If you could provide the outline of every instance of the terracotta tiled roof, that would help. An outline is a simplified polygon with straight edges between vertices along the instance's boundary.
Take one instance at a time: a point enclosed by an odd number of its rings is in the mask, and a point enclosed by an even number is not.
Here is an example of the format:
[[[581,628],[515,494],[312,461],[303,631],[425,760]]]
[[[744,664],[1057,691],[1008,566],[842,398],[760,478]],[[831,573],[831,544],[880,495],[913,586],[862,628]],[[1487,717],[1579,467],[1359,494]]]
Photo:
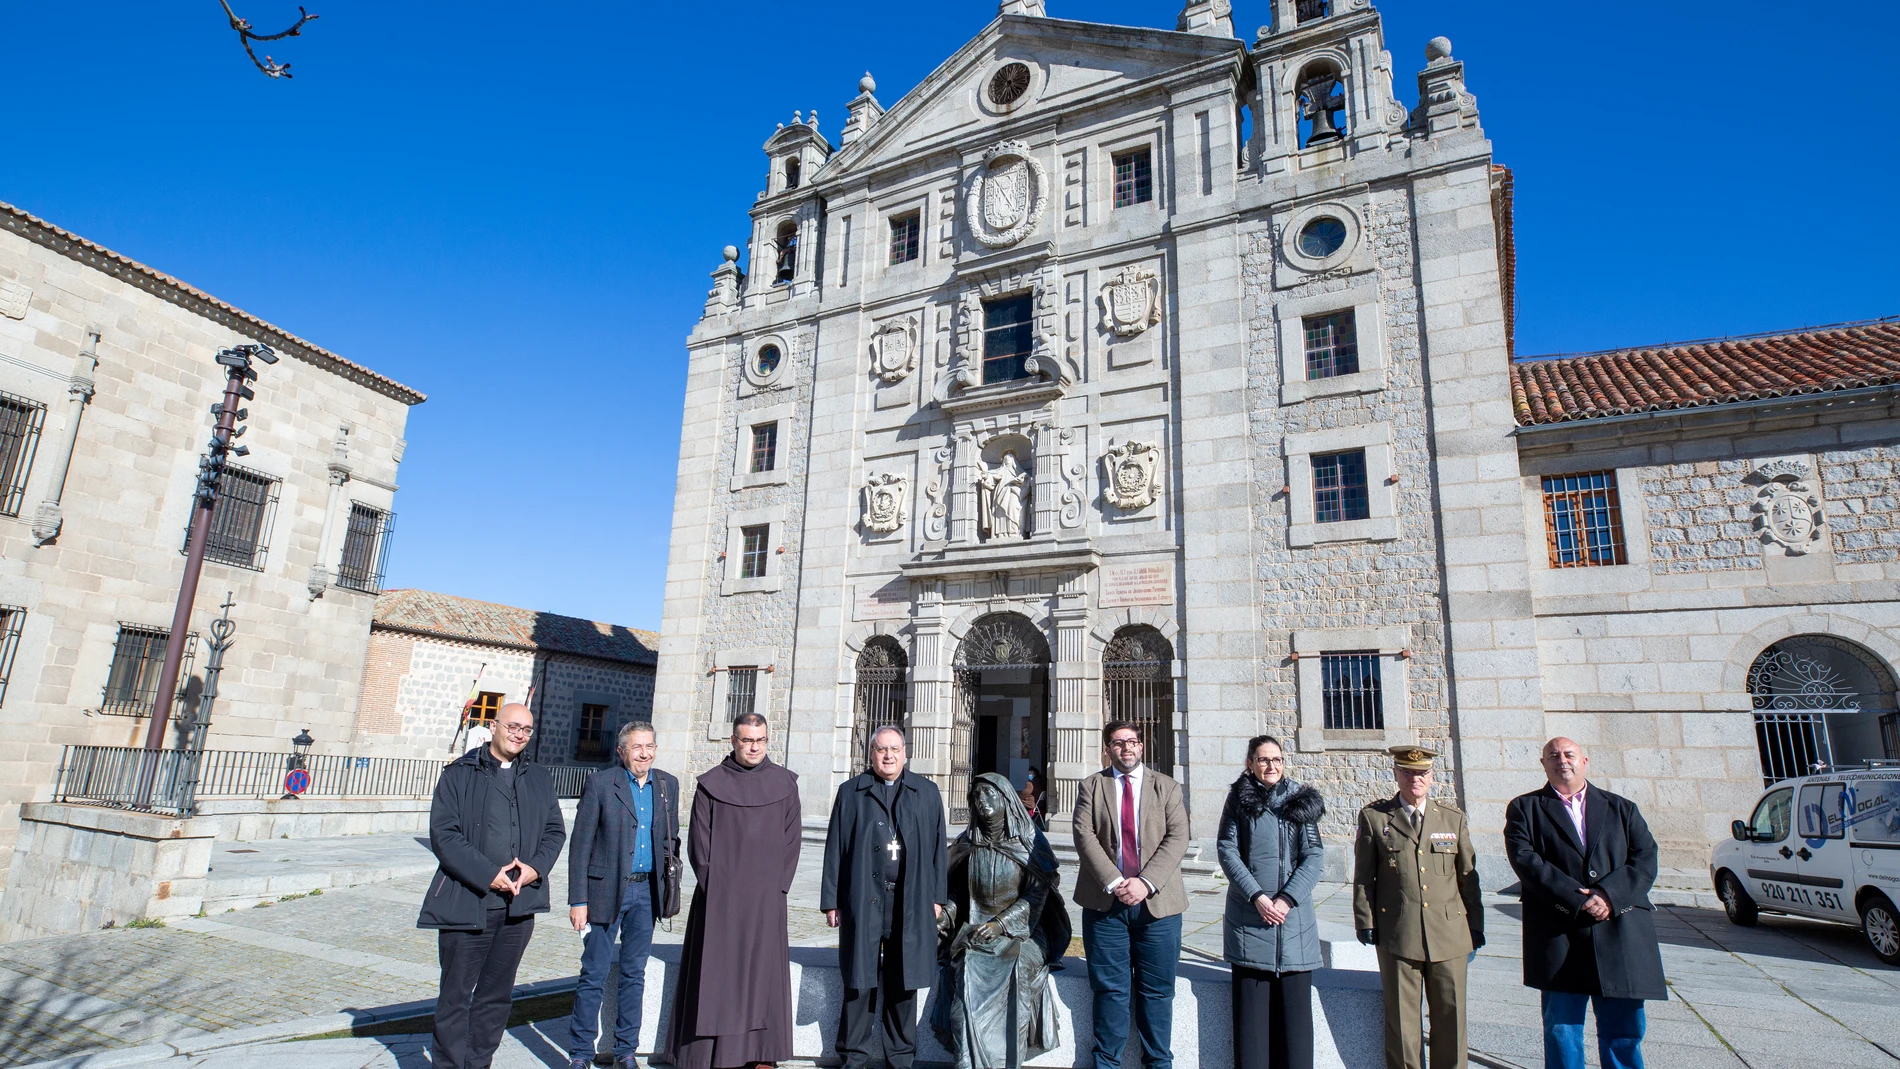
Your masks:
[[[421,404],[426,395],[275,326],[170,276],[72,233],[5,202],[0,202],[0,229],[13,232],[72,259],[185,306],[232,329],[284,349],[307,362],[410,405]]]
[[[1521,427],[1633,413],[1687,408],[1900,383],[1900,316],[1883,319],[1791,332],[1579,355],[1519,360],[1512,365],[1512,397],[1515,420]]]
[[[495,644],[522,649],[571,654],[652,666],[657,664],[657,633],[415,589],[395,589],[382,592],[375,605],[372,626],[477,643]]]

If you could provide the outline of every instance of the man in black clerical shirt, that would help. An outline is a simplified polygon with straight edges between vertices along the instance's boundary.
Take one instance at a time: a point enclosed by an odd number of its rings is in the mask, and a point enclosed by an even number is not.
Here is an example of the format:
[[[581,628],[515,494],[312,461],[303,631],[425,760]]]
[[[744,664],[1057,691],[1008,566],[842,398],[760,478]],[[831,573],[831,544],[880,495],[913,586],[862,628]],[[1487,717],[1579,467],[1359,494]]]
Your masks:
[[[906,739],[897,727],[882,727],[872,736],[869,769],[840,786],[833,803],[827,840],[820,905],[830,925],[840,928],[839,958],[845,992],[836,1048],[848,1069],[866,1069],[881,1062],[893,1069],[907,1069],[915,1062],[916,990],[932,985],[936,966],[936,919],[948,900],[944,817],[940,793],[934,783],[906,771]]]

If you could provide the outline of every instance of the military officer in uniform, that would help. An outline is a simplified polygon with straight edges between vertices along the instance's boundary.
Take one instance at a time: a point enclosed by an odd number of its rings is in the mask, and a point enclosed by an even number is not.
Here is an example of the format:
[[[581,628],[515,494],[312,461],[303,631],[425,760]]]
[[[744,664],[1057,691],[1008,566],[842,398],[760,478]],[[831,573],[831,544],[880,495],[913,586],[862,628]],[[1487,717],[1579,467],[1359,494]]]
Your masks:
[[[1479,881],[1465,816],[1459,809],[1430,800],[1436,751],[1420,746],[1392,746],[1397,794],[1365,806],[1359,813],[1355,845],[1354,916],[1360,942],[1377,947],[1385,1010],[1386,1069],[1421,1069],[1423,1050],[1421,1002],[1428,1003],[1431,1024],[1430,1069],[1467,1069],[1465,985],[1469,956],[1484,943]]]

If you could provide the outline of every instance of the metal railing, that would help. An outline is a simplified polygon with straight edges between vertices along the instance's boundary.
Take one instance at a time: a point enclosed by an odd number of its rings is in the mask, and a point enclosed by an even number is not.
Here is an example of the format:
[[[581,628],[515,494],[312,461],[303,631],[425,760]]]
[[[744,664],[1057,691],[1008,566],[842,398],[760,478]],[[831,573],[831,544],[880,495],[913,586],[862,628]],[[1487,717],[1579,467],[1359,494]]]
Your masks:
[[[239,751],[146,750],[141,748],[98,746],[68,746],[64,748],[53,800],[153,812],[172,812],[184,817],[194,813],[199,802],[209,799],[270,799],[285,794],[287,774],[299,767],[308,774],[308,784],[301,797],[337,799],[429,799],[443,767],[442,761]]]

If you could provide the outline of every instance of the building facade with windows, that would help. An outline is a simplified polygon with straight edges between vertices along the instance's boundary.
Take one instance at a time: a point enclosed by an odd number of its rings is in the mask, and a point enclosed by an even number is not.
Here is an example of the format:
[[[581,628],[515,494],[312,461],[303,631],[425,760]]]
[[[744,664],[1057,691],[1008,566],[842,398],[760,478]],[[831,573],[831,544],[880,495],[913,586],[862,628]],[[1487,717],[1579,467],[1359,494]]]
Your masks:
[[[6,871],[21,802],[49,799],[65,744],[138,746],[146,736],[180,583],[193,491],[226,376],[212,358],[219,348],[249,342],[269,343],[283,358],[259,371],[242,442],[249,455],[231,458],[213,519],[170,746],[190,732],[202,688],[207,626],[228,598],[236,630],[204,741],[212,748],[288,751],[290,738],[308,727],[323,752],[347,752],[352,745],[356,692],[385,553],[408,408],[424,395],[10,205],[0,205],[0,628],[0,710],[18,739],[0,758],[0,874]]]
[[[766,714],[781,758],[804,777],[807,812],[822,813],[879,723],[906,727],[914,766],[942,784],[955,821],[971,774],[1043,775],[1059,814],[1100,759],[1099,727],[1110,718],[1139,723],[1150,763],[1184,781],[1196,835],[1208,839],[1249,737],[1267,731],[1287,740],[1299,775],[1329,795],[1328,835],[1345,836],[1358,805],[1391,791],[1387,746],[1422,742],[1444,752],[1439,788],[1468,807],[1496,872],[1504,804],[1539,783],[1538,745],[1559,730],[1593,741],[1606,781],[1667,813],[1670,864],[1689,869],[1759,775],[1748,673],[1768,645],[1808,633],[1863,637],[1807,627],[1719,657],[1742,676],[1655,667],[1653,678],[1709,688],[1699,698],[1652,698],[1636,676],[1584,678],[1577,665],[1644,650],[1639,639],[1589,648],[1593,629],[1643,626],[1658,599],[1703,597],[1712,612],[1785,567],[1665,568],[1651,545],[1703,546],[1701,505],[1639,516],[1700,464],[1753,464],[1739,437],[1721,459],[1653,444],[1570,453],[1549,441],[1670,440],[1673,416],[1552,410],[1526,383],[1601,360],[1513,362],[1511,174],[1497,165],[1449,41],[1425,41],[1412,102],[1400,102],[1378,12],[1366,3],[1274,0],[1271,23],[1244,44],[1223,3],[1187,2],[1173,32],[1050,18],[1039,1],[1005,0],[995,20],[887,111],[867,75],[834,142],[800,111],[765,142],[768,172],[744,247],[729,247],[688,346],[688,380],[655,709],[664,748],[710,766],[738,713]],[[1860,557],[1802,596],[1891,603],[1892,564]],[[1730,396],[1676,372],[1677,389],[1699,401]],[[1615,378],[1579,370],[1579,398]],[[1855,517],[1891,507],[1867,489]],[[1846,463],[1814,454],[1810,480]]]
[[[356,733],[366,751],[385,756],[447,759],[467,749],[469,727],[492,723],[502,704],[526,702],[536,713],[536,729],[528,753],[547,764],[604,764],[612,760],[615,735],[624,722],[651,720],[658,636],[650,632],[421,590],[385,591],[377,600],[357,710]]]

